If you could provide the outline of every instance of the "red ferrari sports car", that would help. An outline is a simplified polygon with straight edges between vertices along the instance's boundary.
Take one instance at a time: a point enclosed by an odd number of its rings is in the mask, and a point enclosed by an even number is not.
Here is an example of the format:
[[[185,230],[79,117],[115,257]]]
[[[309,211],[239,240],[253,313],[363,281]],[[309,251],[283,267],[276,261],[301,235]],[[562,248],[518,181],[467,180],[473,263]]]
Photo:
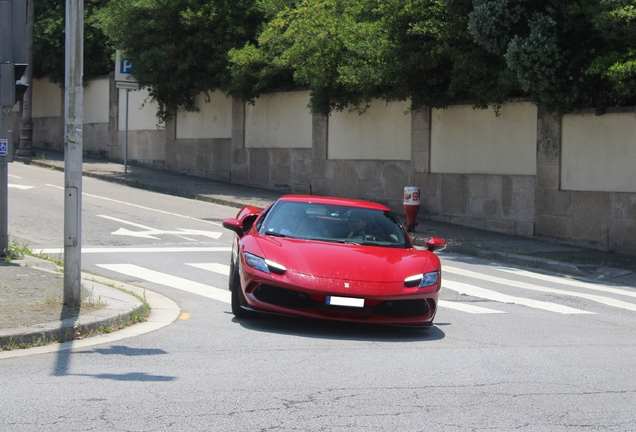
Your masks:
[[[246,318],[257,312],[263,312],[312,318],[381,324],[431,326],[436,313],[441,281],[440,261],[433,251],[445,249],[447,243],[438,237],[428,240],[426,250],[415,248],[410,237],[395,215],[384,205],[358,200],[319,196],[285,195],[263,210],[249,206],[240,210],[236,218],[225,219],[222,226],[236,233],[230,266],[229,287],[231,291],[232,311],[237,318]]]

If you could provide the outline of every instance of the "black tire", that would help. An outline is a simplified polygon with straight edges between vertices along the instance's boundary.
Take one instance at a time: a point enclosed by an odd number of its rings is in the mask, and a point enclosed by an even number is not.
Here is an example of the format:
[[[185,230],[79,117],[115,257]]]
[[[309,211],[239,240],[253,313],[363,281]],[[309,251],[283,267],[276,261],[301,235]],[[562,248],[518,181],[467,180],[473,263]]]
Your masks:
[[[230,283],[231,297],[231,306],[232,312],[236,318],[241,319],[254,317],[254,313],[250,311],[244,309],[240,306],[247,304],[240,285],[240,279],[238,265],[234,264],[231,269]]]

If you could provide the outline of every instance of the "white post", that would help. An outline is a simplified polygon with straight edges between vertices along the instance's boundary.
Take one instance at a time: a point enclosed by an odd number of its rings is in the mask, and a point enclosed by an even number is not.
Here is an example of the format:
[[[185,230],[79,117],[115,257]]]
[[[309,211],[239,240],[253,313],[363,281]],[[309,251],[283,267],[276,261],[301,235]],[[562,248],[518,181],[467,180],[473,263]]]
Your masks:
[[[129,107],[129,94],[130,90],[126,88],[126,108],[125,117],[126,115],[125,124],[125,140],[124,161],[125,173],[125,177],[127,177],[127,166],[128,144],[128,135]]]

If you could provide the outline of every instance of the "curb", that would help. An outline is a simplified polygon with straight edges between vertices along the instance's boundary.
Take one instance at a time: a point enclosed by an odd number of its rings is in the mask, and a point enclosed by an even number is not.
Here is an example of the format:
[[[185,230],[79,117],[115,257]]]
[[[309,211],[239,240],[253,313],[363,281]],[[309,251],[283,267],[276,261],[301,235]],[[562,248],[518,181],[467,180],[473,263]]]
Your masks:
[[[91,298],[97,300],[108,298],[107,306],[88,314],[56,321],[34,325],[30,327],[11,328],[0,331],[0,347],[11,344],[34,343],[38,341],[51,342],[64,342],[75,339],[75,335],[96,331],[103,327],[109,327],[115,324],[130,321],[135,314],[143,313],[145,306],[140,300],[130,294],[93,282],[82,279],[82,286],[92,293]]]
[[[576,265],[537,257],[481,249],[459,245],[454,245],[447,248],[443,253],[457,254],[461,255],[472,256],[484,259],[512,264],[527,267],[540,269],[576,276],[587,276]],[[414,238],[413,241],[416,246],[425,246],[427,239],[421,238]]]
[[[541,269],[576,276],[587,276],[576,265],[542,258],[528,256],[509,253],[477,249],[473,248],[459,246],[447,251],[450,253],[472,256],[495,261],[508,263],[526,267]]]

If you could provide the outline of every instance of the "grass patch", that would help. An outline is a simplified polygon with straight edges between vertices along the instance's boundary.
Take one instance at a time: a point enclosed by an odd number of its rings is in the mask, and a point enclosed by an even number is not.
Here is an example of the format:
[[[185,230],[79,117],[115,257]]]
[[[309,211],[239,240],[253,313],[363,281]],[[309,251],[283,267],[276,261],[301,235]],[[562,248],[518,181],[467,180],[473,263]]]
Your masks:
[[[6,249],[3,250],[4,260],[7,262],[14,260],[22,259],[25,255],[31,255],[30,250],[27,245],[20,245],[15,241],[11,241]]]

